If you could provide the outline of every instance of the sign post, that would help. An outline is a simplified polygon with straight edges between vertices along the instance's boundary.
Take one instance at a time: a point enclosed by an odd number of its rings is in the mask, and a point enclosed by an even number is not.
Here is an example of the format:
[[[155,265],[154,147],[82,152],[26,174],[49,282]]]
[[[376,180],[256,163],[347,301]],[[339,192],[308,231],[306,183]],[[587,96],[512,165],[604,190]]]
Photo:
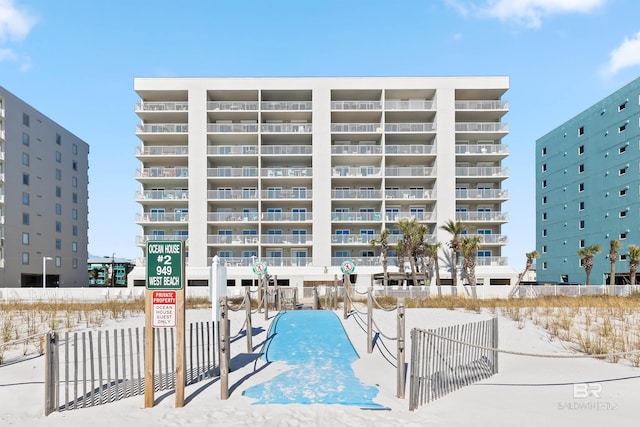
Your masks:
[[[344,305],[345,309],[344,318],[346,319],[351,310],[350,295],[350,286],[351,282],[349,276],[355,272],[355,262],[352,260],[344,260],[341,264],[341,270],[343,274],[343,283],[345,295],[344,298]]]
[[[176,396],[175,407],[184,407],[185,369],[185,293],[184,278],[185,262],[183,241],[148,241],[147,246],[147,268],[145,300],[145,408],[154,407],[154,357],[155,353],[154,328],[176,327]]]
[[[259,288],[265,287],[262,293],[262,299],[264,303],[265,316],[265,320],[268,320],[268,281],[264,279],[267,272],[267,266],[266,262],[260,260],[255,262],[252,266],[253,272],[262,280],[262,284]]]

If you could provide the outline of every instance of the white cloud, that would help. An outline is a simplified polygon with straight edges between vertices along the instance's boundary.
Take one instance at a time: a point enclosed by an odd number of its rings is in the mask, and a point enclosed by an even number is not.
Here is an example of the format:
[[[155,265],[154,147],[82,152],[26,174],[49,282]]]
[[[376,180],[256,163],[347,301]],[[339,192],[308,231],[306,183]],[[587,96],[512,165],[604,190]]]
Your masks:
[[[448,4],[454,7],[463,16],[475,15],[480,17],[495,18],[505,22],[509,21],[532,28],[540,28],[543,18],[548,16],[575,13],[587,13],[605,4],[608,0],[446,0]]]
[[[8,41],[15,41],[24,39],[30,31],[35,23],[35,18],[27,11],[23,9],[19,9],[14,3],[14,0],[0,0],[0,43],[5,43]]]
[[[630,38],[625,38],[621,45],[616,48],[610,53],[610,57],[608,63],[603,68],[601,73],[605,76],[610,76],[615,74],[625,68],[640,65],[640,31]]]

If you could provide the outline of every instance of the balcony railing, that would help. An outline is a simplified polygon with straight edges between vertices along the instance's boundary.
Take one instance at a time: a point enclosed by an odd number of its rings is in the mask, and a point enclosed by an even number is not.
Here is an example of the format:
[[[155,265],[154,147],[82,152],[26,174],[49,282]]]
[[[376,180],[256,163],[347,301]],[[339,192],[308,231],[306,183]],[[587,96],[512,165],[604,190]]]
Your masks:
[[[261,176],[266,177],[307,177],[311,176],[312,172],[312,168],[298,167],[294,167],[290,168],[263,168],[261,171]]]
[[[207,168],[207,176],[210,177],[258,177],[258,167],[223,167],[221,168]]]
[[[249,245],[256,245],[259,243],[259,239],[258,235],[247,235],[237,234],[235,235],[208,235],[207,240],[208,244],[222,244]]]
[[[263,145],[261,148],[261,153],[264,155],[311,155],[314,148],[310,145]]]
[[[481,238],[480,244],[496,244],[503,245],[508,243],[508,236],[501,234],[465,234],[460,237],[468,237],[472,238],[477,236]]]
[[[256,123],[208,123],[207,126],[207,132],[214,133],[257,133],[260,126]]]
[[[260,127],[261,132],[266,133],[308,133],[312,131],[312,124],[296,123],[263,123]]]
[[[378,240],[381,236],[378,234],[331,234],[331,244],[354,244],[363,245],[361,244],[370,245],[372,240]]]
[[[416,190],[407,189],[399,190],[391,190],[387,189],[385,192],[385,198],[388,199],[435,199],[436,195],[436,190],[432,189]]]
[[[250,190],[207,190],[207,198],[210,200],[230,200],[234,199],[245,200],[258,200],[258,194],[257,190],[254,189]]]
[[[185,190],[149,190],[145,191],[140,191],[136,193],[136,201],[149,200],[170,200],[172,199],[187,200],[189,196],[189,192]]]
[[[334,110],[382,110],[382,103],[379,101],[331,101],[331,109]]]
[[[431,110],[435,108],[435,102],[430,100],[407,100],[403,101],[397,100],[386,100],[384,105],[386,110]]]
[[[312,266],[312,257],[263,257],[259,259],[271,267],[289,267]],[[230,267],[251,267],[253,262],[252,258],[238,257],[221,257],[220,260],[221,264]]]
[[[378,145],[335,145],[331,147],[331,153],[334,154],[382,154],[382,147]]]
[[[382,221],[383,216],[381,212],[332,212],[331,214],[333,222],[363,222]]]
[[[502,189],[456,189],[456,199],[508,199],[508,190]]]
[[[402,240],[404,235],[400,234],[389,234],[387,240],[388,244],[390,245],[394,245],[398,243],[398,241]],[[423,239],[425,243],[432,244],[437,242],[437,236],[434,234],[428,234],[430,235],[425,235]]]
[[[207,155],[251,155],[258,154],[258,145],[229,145],[227,146],[207,146]]]
[[[136,170],[136,178],[156,177],[161,178],[174,177],[187,178],[189,175],[188,168],[171,167],[154,167],[150,168],[145,168]]]
[[[310,221],[314,218],[311,212],[261,212],[261,220],[267,222],[299,222]]]
[[[509,153],[509,146],[505,144],[479,144],[475,145],[457,144],[455,147],[456,154],[477,154],[481,155],[488,154],[505,154],[505,155]]]
[[[464,176],[473,177],[508,177],[508,168],[504,167],[456,167],[455,172],[456,176],[460,177]]]
[[[331,190],[331,197],[334,199],[378,199],[382,198],[382,190],[369,190],[357,189],[353,189],[341,190]]]
[[[476,257],[476,266],[504,266],[508,265],[508,257],[496,256],[491,256],[487,257]]]
[[[385,168],[385,177],[426,177],[435,175],[435,167],[426,167],[412,166],[410,167],[389,167]]]
[[[390,222],[397,222],[402,219],[410,219],[414,218],[418,221],[423,221],[432,222],[436,221],[436,212],[415,212],[406,211],[402,212],[385,212],[385,221]]]
[[[436,123],[385,123],[385,132],[399,133],[406,132],[410,133],[417,132],[435,132],[436,128]]]
[[[340,266],[344,261],[349,260],[354,262],[356,266],[382,266],[382,256],[377,256],[373,257],[331,257],[331,266]],[[390,261],[392,257],[388,258],[389,265],[392,265]]]
[[[136,155],[149,155],[158,156],[181,155],[188,155],[188,146],[146,146],[142,147],[138,146],[136,149]]]
[[[0,139],[4,140],[5,138],[5,131],[4,129],[0,129]]]
[[[312,234],[293,234],[289,235],[281,234],[283,235],[275,234],[262,234],[261,237],[261,243],[264,244],[312,244]]]
[[[380,176],[381,168],[372,166],[350,167],[334,167],[332,170],[332,177],[359,177],[376,176]]]
[[[436,150],[435,145],[431,144],[426,145],[416,144],[412,144],[408,145],[385,145],[385,154],[400,154],[404,155],[423,154],[435,154]]]
[[[188,236],[184,235],[144,235],[142,236],[136,236],[135,241],[136,241],[136,245],[140,245],[145,244],[149,241],[173,241],[171,240],[180,241],[184,241],[188,240]]]
[[[509,102],[505,100],[456,100],[455,103],[455,109],[460,110],[509,110]]]
[[[504,222],[508,220],[508,213],[504,212],[456,212],[455,219],[460,221],[475,222]]]
[[[455,131],[458,132],[509,132],[509,127],[508,123],[502,122],[455,122]]]
[[[230,212],[209,212],[207,215],[207,220],[211,222],[257,222],[259,218],[258,212],[240,212],[232,211]]]
[[[144,111],[172,112],[184,112],[188,111],[188,102],[149,102],[141,101],[135,103],[135,112]]]
[[[207,109],[210,111],[258,111],[258,101],[208,101],[207,104]]]
[[[271,199],[269,200],[278,199],[312,199],[312,190],[308,189],[268,189],[261,191],[262,199]]]
[[[161,212],[145,212],[141,214],[139,213],[136,214],[136,222],[184,222],[188,221],[188,213]]]
[[[136,125],[136,132],[141,133],[188,133],[188,124],[164,123],[155,123],[153,124],[140,124]]]
[[[331,132],[336,133],[382,133],[382,125],[379,123],[331,123]]]
[[[312,101],[262,101],[261,104],[261,109],[263,110],[272,111],[276,110],[285,111],[311,111],[312,107]]]
[[[312,234],[293,234],[289,235],[279,234],[275,234],[251,235],[233,234],[231,235],[208,235],[207,240],[208,244],[254,245],[261,244],[273,244],[284,245],[288,244],[297,245],[301,244],[306,245],[312,244]]]

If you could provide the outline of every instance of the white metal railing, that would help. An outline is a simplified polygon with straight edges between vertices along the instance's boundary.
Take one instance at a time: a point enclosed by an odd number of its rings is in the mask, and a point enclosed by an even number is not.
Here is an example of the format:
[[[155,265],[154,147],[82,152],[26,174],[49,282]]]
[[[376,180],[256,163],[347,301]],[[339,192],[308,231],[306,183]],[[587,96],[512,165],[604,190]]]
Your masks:
[[[258,111],[258,101],[208,101],[207,104],[207,109],[210,111],[216,111],[220,110],[225,111]]]
[[[458,132],[509,132],[509,127],[508,123],[500,122],[455,122],[455,131]]]
[[[261,148],[261,154],[266,155],[311,155],[314,148],[310,145],[263,145]]]
[[[233,235],[208,235],[207,240],[208,244],[224,244],[247,245],[256,245],[259,243],[259,239],[258,235],[245,235],[239,234]]]
[[[382,125],[379,123],[331,123],[331,132],[336,133],[382,133]]]
[[[456,189],[456,199],[508,199],[508,190],[502,189]]]
[[[258,193],[256,189],[244,190],[207,190],[207,198],[210,200],[230,200],[234,199],[247,200],[257,200],[258,196]]]
[[[436,128],[436,124],[427,122],[425,123],[385,123],[385,131],[388,132],[435,132]]]
[[[3,139],[4,141],[5,137],[5,131],[4,129],[0,129],[0,139]]]
[[[207,155],[251,155],[258,154],[258,145],[225,145],[223,146],[207,146]]]
[[[259,128],[258,123],[210,123],[207,126],[207,132],[214,133],[257,133]]]
[[[287,267],[312,266],[312,257],[263,257],[259,259],[265,263],[270,267]],[[230,267],[251,267],[254,261],[250,258],[240,257],[221,257],[220,260],[221,264]]]
[[[436,212],[428,212],[430,211],[418,212],[403,211],[399,212],[385,212],[385,221],[390,222],[396,222],[402,219],[410,219],[414,218],[418,221],[427,221],[432,222],[436,220]]]
[[[135,104],[135,112],[144,111],[165,111],[171,112],[184,111],[188,111],[188,102],[156,102],[140,101]]]
[[[155,155],[159,156],[176,155],[188,155],[188,146],[143,146],[145,147],[137,146],[136,149],[136,155]]]
[[[207,176],[210,177],[258,177],[258,167],[246,166],[244,167],[230,167],[208,168],[207,171]]]
[[[378,234],[331,234],[331,244],[363,244],[370,245],[372,240],[378,240],[381,236]]]
[[[298,188],[300,189],[272,189],[262,190],[261,193],[262,199],[271,199],[269,200],[278,199],[312,199],[312,189]]]
[[[150,168],[136,169],[136,178],[157,177],[165,178],[168,177],[176,177],[187,178],[189,175],[188,168],[173,167],[152,167]]]
[[[149,241],[185,241],[189,238],[187,235],[145,235],[141,236],[136,236],[136,245],[144,244]]]
[[[136,132],[145,133],[188,133],[188,124],[170,123],[155,123],[153,124],[140,124],[136,125]]]
[[[503,222],[508,220],[508,214],[505,212],[455,212],[455,219],[461,221],[469,221],[492,222]]]
[[[261,171],[261,176],[266,177],[306,177],[311,176],[312,172],[312,168],[302,167],[293,167],[289,168],[263,168]]]
[[[266,110],[271,111],[275,110],[292,111],[310,111],[312,108],[312,101],[262,101],[260,105],[262,110]]]
[[[463,176],[496,177],[508,177],[508,168],[504,167],[456,167],[455,172],[456,176]]]
[[[331,109],[334,110],[382,110],[382,103],[379,101],[331,101]]]
[[[311,212],[262,212],[260,217],[262,221],[269,222],[299,222],[310,221],[314,218]]]
[[[349,260],[354,262],[356,266],[382,266],[382,257],[378,256],[373,257],[331,257],[331,266],[340,266],[344,261]]]
[[[341,222],[345,221],[350,222],[361,222],[382,221],[383,216],[382,212],[331,212],[332,222]]]
[[[264,234],[260,236],[261,244],[312,244],[312,234],[287,234],[289,235],[281,234],[283,235],[275,234]]]
[[[331,148],[331,154],[360,154],[364,155],[369,154],[382,154],[382,147],[378,145],[333,145]]]
[[[396,177],[405,176],[414,177],[418,177],[435,176],[435,167],[429,167],[409,166],[407,167],[389,167],[385,168],[385,177]]]
[[[140,191],[136,192],[136,201],[149,200],[170,200],[172,199],[187,200],[189,196],[189,192],[186,190],[148,190],[144,191]]]
[[[476,257],[476,266],[504,266],[508,265],[508,257],[496,256],[490,256],[486,257]]]
[[[380,176],[381,168],[377,167],[369,166],[340,166],[332,168],[332,176],[337,177],[357,177],[376,176]]]
[[[382,190],[374,190],[358,189],[352,188],[354,189],[334,190],[331,191],[331,197],[334,199],[378,199],[382,198]]]
[[[403,236],[402,234],[389,234],[388,238],[387,239],[388,244],[393,245],[397,244],[399,242],[398,241],[402,240]],[[436,243],[436,235],[434,234],[428,234],[423,237],[424,242],[429,244]]]
[[[480,244],[508,244],[508,236],[501,234],[465,234],[460,237],[468,237],[472,238],[477,236],[481,238]]]
[[[456,154],[477,154],[481,155],[488,154],[505,154],[505,155],[509,153],[509,146],[505,144],[476,144],[472,145],[462,144],[456,144],[455,149]]]
[[[404,145],[385,145],[385,154],[401,154],[405,155],[410,154],[435,154],[436,150],[435,145],[431,144],[426,145],[422,144],[408,144]]]
[[[435,101],[429,100],[386,100],[384,105],[386,110],[430,110],[435,109]]]
[[[401,189],[395,190],[385,189],[385,198],[388,199],[435,199],[436,194],[436,190],[432,189],[419,189],[421,190],[413,189]]]
[[[455,109],[462,110],[509,110],[509,102],[505,100],[455,100]]]
[[[516,291],[516,295],[520,297],[534,298],[544,296],[566,296],[599,295],[605,295],[628,296],[640,292],[640,285],[591,285],[587,286],[578,284],[547,283],[538,285],[519,285]]]
[[[162,212],[146,212],[142,213],[136,213],[136,222],[184,222],[188,221],[188,213]]]
[[[261,132],[266,133],[295,133],[302,132],[307,133],[312,131],[312,124],[306,123],[261,123],[260,128]]]
[[[258,212],[248,212],[230,211],[228,212],[208,212],[207,217],[207,221],[214,222],[257,222],[259,218]]]

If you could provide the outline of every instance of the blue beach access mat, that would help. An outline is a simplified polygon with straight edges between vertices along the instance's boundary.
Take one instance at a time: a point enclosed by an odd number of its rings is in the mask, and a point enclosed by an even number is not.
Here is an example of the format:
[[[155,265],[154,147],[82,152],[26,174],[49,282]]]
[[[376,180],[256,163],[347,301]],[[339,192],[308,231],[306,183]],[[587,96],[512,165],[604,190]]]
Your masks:
[[[282,312],[277,315],[270,328],[267,339],[266,349],[262,357],[268,362],[283,361],[289,365],[290,369],[270,380],[247,389],[243,394],[258,401],[253,404],[312,404],[316,403],[349,405],[370,409],[380,409],[384,407],[372,401],[378,392],[377,386],[366,386],[356,377],[351,365],[359,358],[336,314],[330,311],[319,311],[303,310]]]

